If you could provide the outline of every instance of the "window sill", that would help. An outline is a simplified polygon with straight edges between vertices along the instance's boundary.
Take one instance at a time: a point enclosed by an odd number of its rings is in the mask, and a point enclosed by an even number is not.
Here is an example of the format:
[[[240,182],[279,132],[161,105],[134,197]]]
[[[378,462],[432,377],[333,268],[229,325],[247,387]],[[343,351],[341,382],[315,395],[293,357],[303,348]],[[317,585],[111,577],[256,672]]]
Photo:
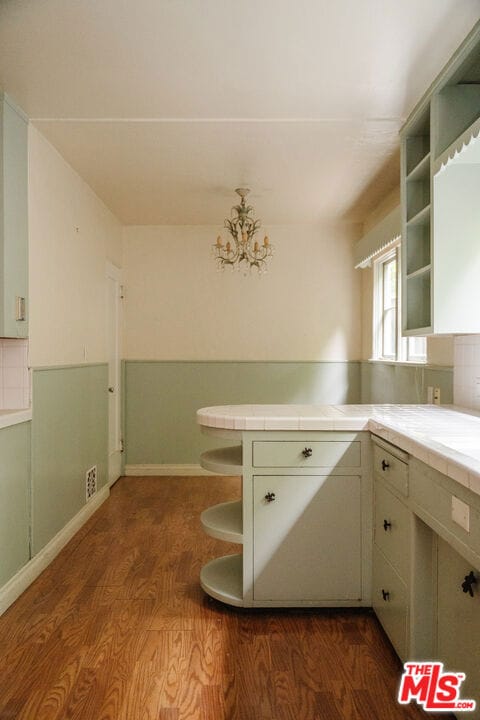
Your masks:
[[[370,358],[364,362],[367,362],[373,364],[386,364],[394,366],[400,366],[417,367],[430,369],[434,370],[453,371],[453,367],[449,365],[440,365],[430,364],[425,361],[424,362],[414,361],[402,361],[384,360],[380,359]]]
[[[372,363],[376,363],[393,365],[398,366],[421,367],[428,367],[427,362],[425,361],[401,361],[385,359],[375,358],[371,358],[366,362]]]

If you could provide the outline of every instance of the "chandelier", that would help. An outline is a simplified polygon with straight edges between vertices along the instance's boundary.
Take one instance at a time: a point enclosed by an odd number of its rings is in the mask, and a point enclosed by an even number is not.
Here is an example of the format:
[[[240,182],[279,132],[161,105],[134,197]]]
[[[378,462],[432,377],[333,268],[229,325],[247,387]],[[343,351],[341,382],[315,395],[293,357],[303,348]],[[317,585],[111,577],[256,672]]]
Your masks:
[[[238,188],[234,191],[241,197],[240,204],[232,207],[231,218],[225,219],[224,226],[229,232],[234,242],[228,240],[224,246],[221,236],[217,237],[216,243],[212,246],[218,269],[222,270],[228,266],[246,271],[254,268],[260,273],[266,272],[267,268],[266,260],[274,254],[267,235],[261,245],[254,237],[260,227],[261,221],[255,219],[251,216],[254,211],[252,206],[246,204],[245,198],[251,190],[244,188]]]

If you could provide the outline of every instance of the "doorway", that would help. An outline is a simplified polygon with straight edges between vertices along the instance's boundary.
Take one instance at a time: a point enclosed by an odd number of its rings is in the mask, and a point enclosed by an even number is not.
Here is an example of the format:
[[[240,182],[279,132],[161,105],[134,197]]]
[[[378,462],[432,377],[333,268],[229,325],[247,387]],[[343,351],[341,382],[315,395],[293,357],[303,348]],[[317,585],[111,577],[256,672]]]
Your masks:
[[[106,329],[108,368],[108,482],[110,487],[120,476],[122,472],[122,460],[123,444],[121,428],[122,389],[121,376],[121,327],[122,273],[120,269],[107,261],[106,268]]]

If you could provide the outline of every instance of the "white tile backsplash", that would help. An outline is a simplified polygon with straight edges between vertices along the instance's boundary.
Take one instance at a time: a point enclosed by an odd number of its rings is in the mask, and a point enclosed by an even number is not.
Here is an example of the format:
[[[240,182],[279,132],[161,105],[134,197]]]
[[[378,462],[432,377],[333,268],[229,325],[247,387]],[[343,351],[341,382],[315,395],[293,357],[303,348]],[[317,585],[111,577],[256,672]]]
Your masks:
[[[24,339],[0,339],[0,409],[21,409],[28,408],[31,403],[31,389],[30,372],[28,368],[28,340]]]
[[[469,335],[465,336],[457,336],[454,340],[454,404],[460,406],[475,410],[480,410],[480,335]]]

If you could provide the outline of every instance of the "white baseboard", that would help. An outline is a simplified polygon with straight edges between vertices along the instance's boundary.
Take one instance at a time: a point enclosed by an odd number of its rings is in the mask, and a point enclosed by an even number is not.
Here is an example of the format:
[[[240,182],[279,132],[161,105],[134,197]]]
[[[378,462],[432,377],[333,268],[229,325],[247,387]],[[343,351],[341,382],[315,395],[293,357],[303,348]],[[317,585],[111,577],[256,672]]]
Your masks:
[[[44,548],[13,576],[0,590],[0,615],[15,601],[52,561],[75,534],[108,497],[110,493],[109,486],[104,486],[92,498],[47,544]]]
[[[139,464],[135,465],[125,465],[125,475],[128,476],[213,476],[218,474],[207,471],[197,464]]]

